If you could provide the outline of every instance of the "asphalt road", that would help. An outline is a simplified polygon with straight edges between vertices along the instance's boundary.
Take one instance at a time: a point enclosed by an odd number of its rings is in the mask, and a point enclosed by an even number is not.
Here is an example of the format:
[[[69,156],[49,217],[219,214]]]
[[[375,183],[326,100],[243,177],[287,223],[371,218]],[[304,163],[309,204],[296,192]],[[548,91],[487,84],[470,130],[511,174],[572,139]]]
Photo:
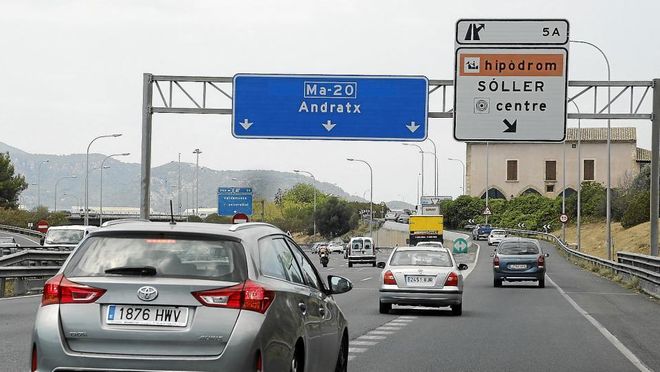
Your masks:
[[[9,232],[4,231],[0,231],[0,237],[9,236],[9,237],[13,237],[15,238],[17,243],[22,246],[34,246],[39,245],[39,240],[36,238],[29,237],[25,235],[17,234]]]
[[[380,269],[365,265],[348,268],[341,254],[332,254],[328,268],[319,267],[320,274],[346,275],[353,282],[354,290],[335,298],[348,318],[350,336],[349,371],[434,371],[447,370],[470,371],[498,370],[517,371],[627,371],[644,370],[630,361],[636,357],[650,370],[660,371],[660,304],[569,264],[547,243],[544,248],[552,255],[548,260],[548,280],[544,289],[537,288],[535,283],[505,284],[504,288],[492,288],[491,249],[483,242],[479,242],[478,264],[466,279],[463,314],[459,317],[452,316],[448,309],[397,308],[389,315],[379,314],[377,305]],[[30,331],[40,297],[0,300],[0,371],[23,371],[28,363]],[[625,353],[616,347],[617,341],[626,347]],[[389,250],[378,255],[384,260]]]

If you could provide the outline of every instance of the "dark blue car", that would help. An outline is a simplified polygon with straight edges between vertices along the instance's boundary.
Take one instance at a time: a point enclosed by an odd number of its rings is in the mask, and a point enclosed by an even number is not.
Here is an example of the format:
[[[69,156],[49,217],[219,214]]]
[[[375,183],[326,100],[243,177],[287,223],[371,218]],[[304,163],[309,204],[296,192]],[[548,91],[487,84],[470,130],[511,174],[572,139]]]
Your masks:
[[[537,240],[522,238],[504,238],[495,251],[493,257],[493,261],[494,287],[501,287],[503,281],[513,282],[518,281],[537,281],[540,288],[545,287],[546,258],[549,254],[543,253],[539,243]]]

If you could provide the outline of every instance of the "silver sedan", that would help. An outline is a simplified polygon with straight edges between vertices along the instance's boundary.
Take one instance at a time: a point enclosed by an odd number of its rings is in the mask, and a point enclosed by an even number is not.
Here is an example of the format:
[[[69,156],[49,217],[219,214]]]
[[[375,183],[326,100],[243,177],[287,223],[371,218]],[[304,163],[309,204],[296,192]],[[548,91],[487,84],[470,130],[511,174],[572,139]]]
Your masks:
[[[450,306],[454,315],[462,315],[462,309],[463,277],[460,271],[468,268],[466,264],[457,264],[452,255],[446,248],[426,246],[396,248],[390,256],[387,262],[379,262],[378,267],[382,268],[379,307],[380,313],[389,313],[393,305],[430,306],[439,307]]]

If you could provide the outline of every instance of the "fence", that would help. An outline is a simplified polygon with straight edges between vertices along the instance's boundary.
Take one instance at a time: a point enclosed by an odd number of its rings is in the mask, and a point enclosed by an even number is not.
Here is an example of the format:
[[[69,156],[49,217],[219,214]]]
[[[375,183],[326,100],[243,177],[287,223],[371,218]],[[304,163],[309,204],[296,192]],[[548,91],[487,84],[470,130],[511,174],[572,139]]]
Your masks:
[[[8,225],[0,225],[0,230],[12,232],[24,235],[27,235],[39,238],[46,236],[42,233],[34,230],[22,228],[14,226]]]
[[[40,290],[46,279],[56,274],[70,253],[70,248],[62,247],[23,246],[14,248],[3,248],[0,252],[0,298],[6,295],[8,284],[11,283],[12,291],[12,295],[21,295],[33,291]]]

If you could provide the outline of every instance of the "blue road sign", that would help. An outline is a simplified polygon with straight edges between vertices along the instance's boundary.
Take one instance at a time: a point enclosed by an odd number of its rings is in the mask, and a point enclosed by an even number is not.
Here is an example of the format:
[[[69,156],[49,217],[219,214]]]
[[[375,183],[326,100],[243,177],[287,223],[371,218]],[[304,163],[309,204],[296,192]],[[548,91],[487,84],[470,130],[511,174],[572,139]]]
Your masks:
[[[428,79],[420,76],[365,76],[309,75],[278,75],[238,74],[233,77],[233,103],[232,132],[235,137],[240,138],[355,140],[403,141],[423,141],[427,138]]]
[[[223,216],[232,216],[238,213],[243,213],[251,216],[252,212],[253,201],[252,188],[222,187],[218,188],[218,215]]]

